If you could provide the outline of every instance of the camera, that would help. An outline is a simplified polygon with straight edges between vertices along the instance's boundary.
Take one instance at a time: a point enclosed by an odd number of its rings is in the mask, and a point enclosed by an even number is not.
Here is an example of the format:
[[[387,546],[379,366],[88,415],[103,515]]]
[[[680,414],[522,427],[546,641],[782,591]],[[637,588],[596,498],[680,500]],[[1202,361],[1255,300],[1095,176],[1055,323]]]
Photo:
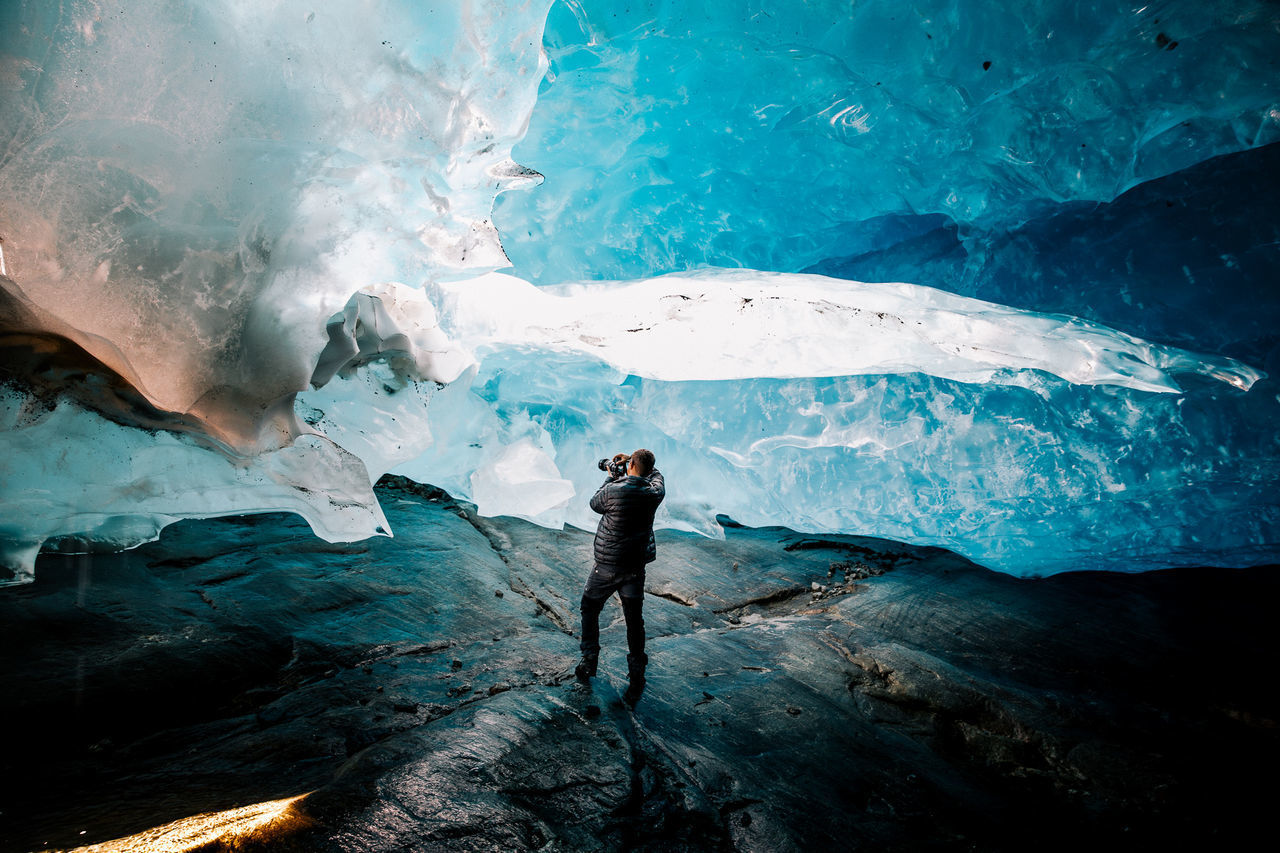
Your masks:
[[[621,477],[626,476],[628,467],[631,457],[620,454],[613,458],[606,458],[599,460],[598,467],[601,471],[605,471],[614,477]]]

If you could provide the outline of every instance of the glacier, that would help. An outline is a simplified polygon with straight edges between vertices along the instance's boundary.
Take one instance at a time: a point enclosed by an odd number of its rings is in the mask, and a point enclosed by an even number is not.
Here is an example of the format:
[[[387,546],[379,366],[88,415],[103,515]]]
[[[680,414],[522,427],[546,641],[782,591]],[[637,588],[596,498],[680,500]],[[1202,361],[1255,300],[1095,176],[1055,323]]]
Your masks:
[[[430,8],[407,2],[131,2],[123,4],[15,2],[0,9],[0,343],[5,353],[0,390],[0,549],[10,582],[30,580],[38,551],[131,548],[176,519],[289,509],[333,542],[391,533],[370,485],[386,472],[401,473],[474,502],[479,512],[589,528],[598,457],[650,446],[672,485],[660,524],[720,537],[727,522],[874,535],[942,546],[1009,574],[1275,562],[1280,555],[1280,400],[1273,377],[1280,368],[1280,205],[1269,190],[1280,171],[1280,16],[1265,2],[913,2],[714,3],[466,0]]]

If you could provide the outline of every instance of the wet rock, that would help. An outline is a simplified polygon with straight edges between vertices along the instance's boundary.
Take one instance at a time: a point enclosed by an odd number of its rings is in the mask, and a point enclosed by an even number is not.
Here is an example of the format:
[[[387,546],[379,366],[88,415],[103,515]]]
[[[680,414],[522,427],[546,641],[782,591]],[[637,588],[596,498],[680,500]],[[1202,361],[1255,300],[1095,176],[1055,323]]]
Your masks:
[[[626,707],[625,627],[615,603],[603,613],[601,670],[588,688],[574,681],[576,604],[590,559],[590,534],[477,517],[465,506],[434,492],[432,501],[384,501],[398,538],[370,541],[362,550],[295,547],[310,534],[290,517],[179,523],[151,545],[110,557],[42,557],[34,586],[0,593],[0,711],[18,732],[3,755],[0,849],[70,847],[126,836],[190,815],[315,791],[294,808],[306,821],[254,849],[295,851],[619,849],[1017,849],[1031,836],[1080,845],[1124,836],[1133,845],[1213,843],[1257,832],[1270,804],[1251,772],[1280,758],[1280,711],[1264,674],[1280,662],[1270,620],[1280,573],[1202,569],[1133,576],[1082,574],[1034,581],[993,574],[944,552],[857,537],[816,537],[727,525],[721,542],[662,531],[646,584],[650,663],[643,701]]]

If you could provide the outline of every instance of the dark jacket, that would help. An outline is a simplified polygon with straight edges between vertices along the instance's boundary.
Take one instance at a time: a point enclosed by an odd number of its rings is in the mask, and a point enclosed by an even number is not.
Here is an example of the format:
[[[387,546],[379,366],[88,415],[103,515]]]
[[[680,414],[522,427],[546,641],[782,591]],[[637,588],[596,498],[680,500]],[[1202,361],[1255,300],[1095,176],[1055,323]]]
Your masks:
[[[594,556],[596,564],[626,569],[640,569],[657,557],[653,533],[653,522],[656,511],[665,496],[664,478],[655,468],[648,477],[630,476],[607,480],[597,491],[590,501],[591,508],[602,515],[594,541]]]

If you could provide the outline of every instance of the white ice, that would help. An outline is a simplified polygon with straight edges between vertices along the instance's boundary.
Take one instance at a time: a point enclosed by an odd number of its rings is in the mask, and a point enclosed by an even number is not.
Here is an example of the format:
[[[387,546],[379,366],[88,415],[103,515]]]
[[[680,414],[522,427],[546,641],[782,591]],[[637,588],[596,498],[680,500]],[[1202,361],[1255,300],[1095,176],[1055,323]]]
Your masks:
[[[586,354],[633,375],[667,381],[722,380],[920,373],[971,383],[1018,383],[1017,370],[1040,370],[1083,385],[1108,384],[1148,391],[1177,392],[1176,373],[1202,373],[1246,391],[1263,373],[1236,361],[1159,346],[1080,318],[1023,311],[910,283],[862,283],[818,276],[729,269],[701,271],[627,283],[601,282],[543,290],[515,277],[498,273],[445,285],[444,309],[461,344],[472,349],[524,346]]]

